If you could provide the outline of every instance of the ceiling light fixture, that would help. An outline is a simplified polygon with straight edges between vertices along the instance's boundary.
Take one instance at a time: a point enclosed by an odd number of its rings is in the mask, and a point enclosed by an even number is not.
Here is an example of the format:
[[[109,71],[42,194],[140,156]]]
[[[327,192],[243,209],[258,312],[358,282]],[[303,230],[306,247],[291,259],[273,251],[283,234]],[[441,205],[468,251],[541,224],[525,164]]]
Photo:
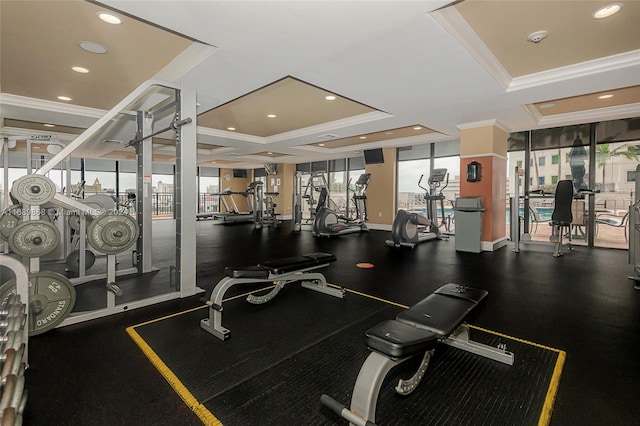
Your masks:
[[[318,143],[318,146],[323,147],[326,145],[324,143],[320,143],[319,145]]]
[[[275,118],[278,117],[274,114],[268,114],[267,117],[270,118]]]
[[[72,98],[65,96],[58,96],[57,98],[62,101],[71,101],[72,99]]]
[[[329,95],[325,97],[325,99],[331,101],[336,99],[336,96],[332,95]]]
[[[368,137],[364,136],[360,136],[360,139],[365,139]]]
[[[80,48],[91,53],[99,54],[103,54],[107,53],[107,48],[104,46],[94,42],[88,41],[81,41],[79,44]]]
[[[43,124],[44,127],[48,127],[51,128],[55,127],[55,125],[47,123]]]
[[[107,23],[115,25],[118,25],[122,23],[122,20],[118,17],[112,14],[104,12],[101,12],[96,15],[101,19],[101,20]]]
[[[269,152],[266,154],[270,155],[273,155],[273,152]]]
[[[234,131],[237,129],[234,127],[228,127],[227,130]]]
[[[596,10],[592,15],[594,19],[601,19],[609,17],[620,11],[623,5],[622,3],[613,3],[602,7]]]
[[[615,95],[609,94],[606,94],[598,96],[598,99],[603,99],[601,100],[608,99],[609,99],[613,97]]]
[[[387,131],[386,130],[385,135],[391,135],[395,132],[391,131]]]
[[[542,109],[547,109],[555,107],[555,104],[553,103],[546,103],[541,105],[537,108]]]
[[[420,130],[423,128],[419,126],[417,126],[412,129],[416,130]]]
[[[78,66],[74,66],[70,68],[75,72],[83,74],[89,73],[89,70],[86,68]]]

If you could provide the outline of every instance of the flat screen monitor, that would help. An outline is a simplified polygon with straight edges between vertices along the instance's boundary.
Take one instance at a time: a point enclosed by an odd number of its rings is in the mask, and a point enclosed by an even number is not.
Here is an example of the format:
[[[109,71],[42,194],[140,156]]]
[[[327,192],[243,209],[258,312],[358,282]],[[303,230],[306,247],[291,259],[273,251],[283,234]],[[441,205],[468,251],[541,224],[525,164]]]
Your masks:
[[[233,169],[233,177],[236,178],[247,178],[247,170],[245,169]]]
[[[379,164],[384,163],[384,159],[383,152],[382,148],[377,148],[379,149],[364,150],[364,154],[365,164]]]

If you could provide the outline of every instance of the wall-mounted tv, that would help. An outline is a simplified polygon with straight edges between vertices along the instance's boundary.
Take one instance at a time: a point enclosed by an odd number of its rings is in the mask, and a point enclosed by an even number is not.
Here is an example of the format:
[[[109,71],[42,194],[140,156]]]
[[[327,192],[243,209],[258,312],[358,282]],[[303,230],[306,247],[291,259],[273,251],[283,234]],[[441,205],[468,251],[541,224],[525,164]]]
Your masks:
[[[384,159],[383,152],[382,148],[377,148],[379,149],[364,150],[364,154],[365,164],[379,164],[384,163]]]
[[[233,169],[233,177],[236,178],[247,178],[247,170],[245,169]]]

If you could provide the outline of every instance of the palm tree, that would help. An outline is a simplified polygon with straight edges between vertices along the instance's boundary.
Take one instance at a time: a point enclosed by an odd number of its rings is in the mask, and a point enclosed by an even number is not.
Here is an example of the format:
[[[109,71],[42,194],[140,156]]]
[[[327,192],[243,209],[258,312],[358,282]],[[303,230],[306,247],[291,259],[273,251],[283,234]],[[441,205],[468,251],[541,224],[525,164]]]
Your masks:
[[[615,157],[622,156],[629,160],[640,161],[638,154],[635,150],[629,150],[629,144],[624,144],[611,149],[611,143],[596,144],[596,164],[598,167],[602,167],[602,181],[603,189],[605,184],[605,171],[607,162]]]

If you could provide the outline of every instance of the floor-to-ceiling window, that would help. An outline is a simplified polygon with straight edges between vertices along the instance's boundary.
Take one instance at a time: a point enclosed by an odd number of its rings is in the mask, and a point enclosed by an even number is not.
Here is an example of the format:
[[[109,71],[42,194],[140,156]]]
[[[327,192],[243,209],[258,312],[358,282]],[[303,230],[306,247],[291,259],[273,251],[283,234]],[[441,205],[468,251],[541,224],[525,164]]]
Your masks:
[[[437,220],[443,232],[455,232],[455,219],[453,208],[456,197],[459,196],[460,182],[459,169],[460,171],[459,140],[398,148],[397,195],[397,208],[429,216],[425,196],[428,192],[432,195],[444,195],[442,200],[434,200],[437,208]],[[433,169],[448,169],[444,181],[428,183],[433,171]]]
[[[197,213],[219,212],[219,195],[220,189],[219,168],[209,167],[198,167],[198,182],[199,188]]]
[[[640,163],[639,132],[638,118],[537,130],[511,134],[509,141],[509,192],[512,197],[515,167],[520,167],[521,191],[522,199],[520,205],[521,233],[535,241],[548,241],[551,231],[549,224],[554,207],[554,192],[559,181],[570,180],[576,193],[572,206],[573,223],[571,237],[574,245],[590,245],[592,240],[595,246],[615,248],[627,248],[629,235],[629,207],[635,199],[635,168]]]
[[[350,177],[348,181],[347,176],[346,165],[347,159],[329,160],[328,186],[329,186],[330,199],[332,207],[341,215],[348,215],[348,202],[353,193],[348,187],[350,186],[353,190],[354,179]]]
[[[166,216],[173,215],[174,209],[174,166],[171,164],[157,163],[153,163],[152,168],[152,214],[158,216]]]

